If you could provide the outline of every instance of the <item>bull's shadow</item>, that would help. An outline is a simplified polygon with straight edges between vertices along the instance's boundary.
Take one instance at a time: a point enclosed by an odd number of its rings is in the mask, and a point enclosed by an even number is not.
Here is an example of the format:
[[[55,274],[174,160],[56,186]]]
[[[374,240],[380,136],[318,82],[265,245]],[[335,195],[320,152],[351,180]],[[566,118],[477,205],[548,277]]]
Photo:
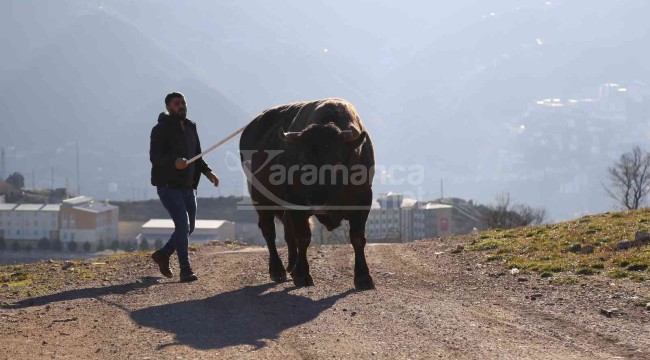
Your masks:
[[[264,340],[277,339],[283,331],[308,322],[314,319],[325,310],[332,307],[337,301],[351,294],[352,290],[320,300],[315,300],[291,293],[291,288],[277,290],[276,284],[265,284],[235,290],[199,300],[187,301],[151,307],[132,312],[129,316],[139,325],[162,330],[175,335],[175,342],[159,346],[187,345],[197,349],[218,349],[239,345],[252,345],[258,348],[265,346]]]

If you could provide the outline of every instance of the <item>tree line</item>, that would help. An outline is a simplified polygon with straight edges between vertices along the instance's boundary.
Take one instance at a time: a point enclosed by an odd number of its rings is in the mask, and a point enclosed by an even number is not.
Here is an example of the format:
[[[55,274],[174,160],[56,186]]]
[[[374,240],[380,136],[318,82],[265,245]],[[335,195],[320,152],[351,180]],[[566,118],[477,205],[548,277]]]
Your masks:
[[[14,241],[10,244],[4,239],[0,238],[0,252],[8,251],[15,252],[29,252],[33,251],[50,252],[84,252],[88,253],[95,252],[102,252],[106,250],[111,250],[114,252],[121,250],[126,252],[147,251],[155,248],[159,248],[164,245],[161,239],[157,239],[152,245],[147,239],[143,239],[139,242],[135,240],[125,241],[114,240],[110,242],[106,243],[101,239],[95,247],[89,242],[79,243],[73,240],[69,242],[64,243],[60,240],[56,239],[52,240],[45,238],[40,239],[34,246],[30,243],[22,243],[19,241]]]

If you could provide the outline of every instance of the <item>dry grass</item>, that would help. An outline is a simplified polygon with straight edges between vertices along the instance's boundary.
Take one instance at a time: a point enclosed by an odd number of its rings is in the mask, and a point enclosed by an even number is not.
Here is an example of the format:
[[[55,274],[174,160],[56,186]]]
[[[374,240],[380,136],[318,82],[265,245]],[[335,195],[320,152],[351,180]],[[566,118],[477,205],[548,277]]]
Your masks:
[[[95,280],[112,280],[120,276],[125,263],[146,261],[147,257],[145,253],[125,253],[99,259],[90,259],[73,261],[72,269],[62,270],[63,261],[48,262],[44,261],[37,263],[22,265],[12,265],[0,267],[0,299],[12,299],[36,296],[60,289],[70,284],[81,284]]]

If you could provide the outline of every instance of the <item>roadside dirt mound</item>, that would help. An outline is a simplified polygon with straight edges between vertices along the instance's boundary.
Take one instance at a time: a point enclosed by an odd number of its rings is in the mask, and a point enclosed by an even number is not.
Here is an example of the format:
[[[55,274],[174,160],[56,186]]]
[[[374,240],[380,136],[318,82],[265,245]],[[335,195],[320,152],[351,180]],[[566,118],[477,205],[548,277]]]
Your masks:
[[[613,280],[600,275],[587,277],[579,284],[559,284],[532,273],[513,275],[500,265],[483,261],[483,254],[474,252],[449,253],[457,244],[432,240],[408,244],[369,246],[366,254],[378,289],[359,293],[353,290],[353,252],[351,246],[313,247],[310,251],[311,267],[316,286],[296,289],[290,282],[278,285],[267,280],[267,252],[262,248],[231,246],[204,246],[192,253],[193,263],[200,278],[197,283],[185,284],[161,278],[145,253],[76,263],[63,270],[60,262],[47,262],[10,269],[18,280],[0,290],[0,359],[44,358],[193,359],[198,358],[343,359],[525,359],[579,359],[650,358],[649,313],[646,308],[650,293],[647,286],[627,280]]]

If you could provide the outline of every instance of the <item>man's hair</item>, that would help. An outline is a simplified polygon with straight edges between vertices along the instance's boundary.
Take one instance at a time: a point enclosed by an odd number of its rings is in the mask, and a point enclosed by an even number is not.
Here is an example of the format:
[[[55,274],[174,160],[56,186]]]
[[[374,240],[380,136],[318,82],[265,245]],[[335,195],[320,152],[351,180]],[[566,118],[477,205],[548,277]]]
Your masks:
[[[172,92],[168,94],[167,94],[165,98],[165,105],[169,105],[169,103],[175,98],[179,98],[177,97],[184,98],[184,96],[182,93],[178,92]]]

